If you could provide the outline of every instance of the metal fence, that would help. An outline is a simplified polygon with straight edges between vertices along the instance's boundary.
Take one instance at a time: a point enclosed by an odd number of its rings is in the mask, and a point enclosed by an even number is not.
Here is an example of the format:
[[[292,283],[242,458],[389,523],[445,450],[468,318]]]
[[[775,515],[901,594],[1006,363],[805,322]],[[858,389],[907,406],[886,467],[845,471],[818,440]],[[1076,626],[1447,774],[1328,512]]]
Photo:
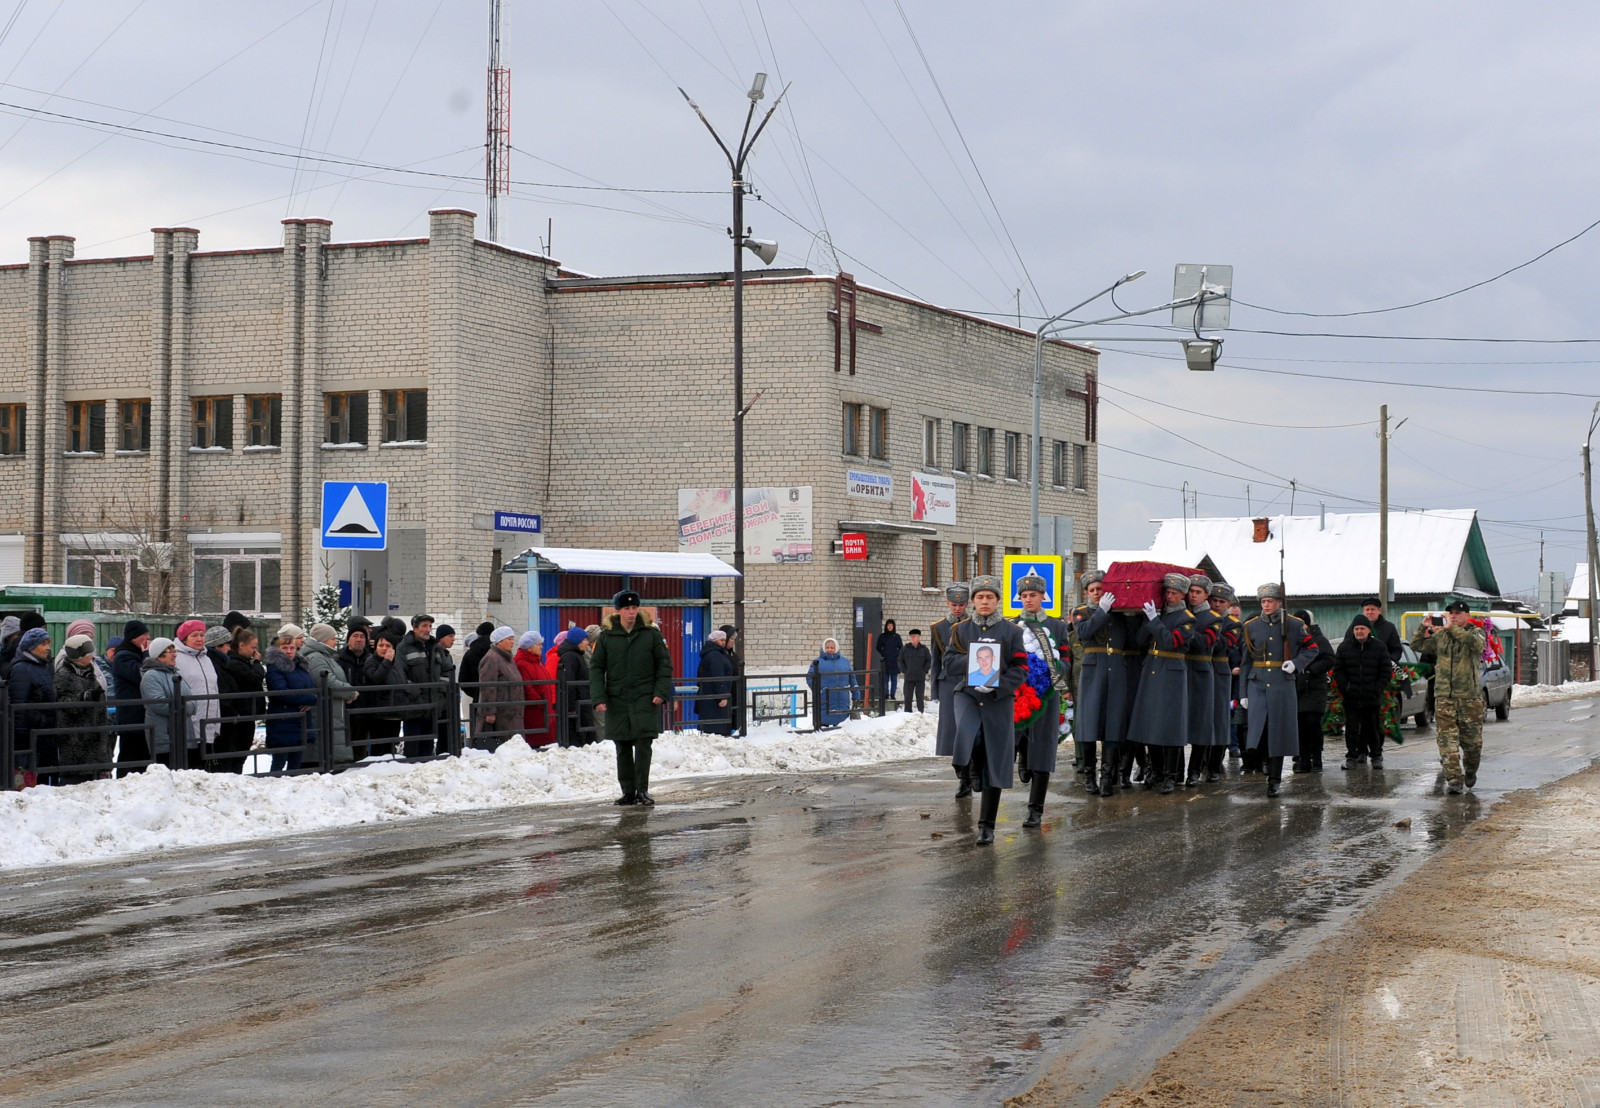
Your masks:
[[[532,745],[582,746],[605,739],[604,713],[597,713],[586,684],[555,681],[460,682],[451,677],[437,682],[330,687],[327,675],[318,675],[312,688],[193,693],[175,674],[167,697],[84,701],[14,701],[0,685],[0,766],[12,767],[0,787],[16,789],[31,783],[65,784],[144,771],[151,766],[267,776],[339,771],[375,759],[420,762],[461,755],[466,746],[491,751],[517,735]],[[898,709],[870,671],[800,673],[720,678],[703,690],[694,680],[679,680],[660,707],[662,731],[696,729],[712,735],[743,734],[752,724],[777,723],[802,731],[826,729],[849,719]]]

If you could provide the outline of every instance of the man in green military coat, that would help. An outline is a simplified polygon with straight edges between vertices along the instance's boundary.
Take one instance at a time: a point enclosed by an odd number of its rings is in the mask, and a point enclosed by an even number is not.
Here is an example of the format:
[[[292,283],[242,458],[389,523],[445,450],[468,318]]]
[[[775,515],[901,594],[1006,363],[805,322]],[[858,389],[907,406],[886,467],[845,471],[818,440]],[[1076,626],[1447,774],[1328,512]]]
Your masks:
[[[1433,684],[1436,714],[1436,738],[1450,794],[1459,794],[1475,785],[1482,752],[1482,723],[1484,711],[1480,664],[1485,644],[1484,633],[1472,623],[1468,604],[1458,599],[1446,607],[1447,623],[1440,627],[1427,618],[1413,635],[1411,643],[1423,660],[1434,662]]]
[[[664,638],[647,613],[641,612],[639,594],[629,589],[614,596],[614,613],[598,635],[590,660],[591,695],[596,712],[604,719],[605,737],[615,742],[619,781],[623,794],[616,804],[653,806],[655,802],[648,790],[653,739],[660,733],[661,707],[672,695],[671,659]]]

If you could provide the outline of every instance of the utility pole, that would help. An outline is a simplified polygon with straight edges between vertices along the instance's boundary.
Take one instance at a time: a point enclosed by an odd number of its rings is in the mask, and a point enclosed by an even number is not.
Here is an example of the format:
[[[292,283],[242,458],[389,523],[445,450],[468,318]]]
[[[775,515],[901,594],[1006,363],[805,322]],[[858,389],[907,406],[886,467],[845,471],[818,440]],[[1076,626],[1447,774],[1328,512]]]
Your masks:
[[[485,163],[485,183],[487,207],[487,238],[491,241],[500,242],[499,198],[509,194],[510,117],[510,71],[501,63],[501,0],[490,0],[489,27],[489,58],[487,78]]]
[[[1379,430],[1380,456],[1378,587],[1376,595],[1380,598],[1380,610],[1386,615],[1389,600],[1387,588],[1388,516],[1388,408],[1386,404],[1380,406]]]
[[[1596,402],[1591,415],[1591,422],[1582,451],[1587,539],[1587,588],[1589,619],[1590,668],[1589,677],[1596,680],[1597,642],[1597,624],[1600,620],[1600,554],[1597,550],[1597,544],[1592,492],[1591,445],[1594,433],[1600,422],[1600,402]]]

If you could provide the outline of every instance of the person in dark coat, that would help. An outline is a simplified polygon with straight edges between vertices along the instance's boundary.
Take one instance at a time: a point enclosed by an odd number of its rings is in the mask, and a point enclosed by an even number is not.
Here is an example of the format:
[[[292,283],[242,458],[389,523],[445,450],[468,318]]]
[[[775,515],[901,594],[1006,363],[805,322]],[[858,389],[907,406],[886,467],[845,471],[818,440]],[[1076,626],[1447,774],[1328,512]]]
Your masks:
[[[312,711],[316,702],[315,681],[304,660],[298,656],[299,643],[305,638],[298,625],[286,624],[277,632],[275,644],[265,653],[266,682],[269,717],[266,721],[266,746],[270,749],[302,746],[314,743],[316,738],[315,717]],[[296,749],[290,753],[272,754],[270,772],[301,769],[302,750]]]
[[[904,711],[911,712],[915,702],[915,710],[920,713],[926,712],[925,682],[932,663],[932,656],[928,647],[922,643],[920,629],[914,629],[908,633],[908,642],[901,654],[900,661],[904,684]]]
[[[59,765],[56,736],[35,733],[59,727],[56,710],[49,708],[31,708],[26,705],[54,704],[56,698],[52,654],[48,632],[41,628],[28,628],[20,636],[8,684],[9,698],[13,708],[14,748],[20,766],[26,766],[29,751],[33,750],[35,771]]]
[[[403,720],[415,698],[404,669],[396,656],[400,639],[391,632],[381,632],[373,639],[373,649],[365,654],[361,676],[362,698],[373,711],[367,715],[368,757],[393,755],[395,749],[394,739],[400,735]]]
[[[1188,575],[1172,573],[1163,578],[1163,607],[1159,612],[1152,601],[1144,604],[1145,622],[1138,630],[1135,641],[1144,653],[1129,733],[1129,742],[1148,748],[1144,787],[1154,789],[1159,781],[1162,794],[1175,792],[1177,779],[1182,771],[1182,749],[1189,737],[1189,690],[1187,650],[1193,631],[1193,613],[1187,608]]]
[[[465,686],[475,686],[480,679],[479,670],[483,657],[490,647],[489,637],[495,629],[493,621],[484,621],[477,626],[474,632],[475,636],[464,652],[459,671],[459,681]],[[471,699],[476,700],[478,691],[475,687],[464,687],[463,692]]]
[[[0,681],[8,680],[13,665],[18,644],[21,634],[21,625],[19,616],[9,615],[0,620]]]
[[[1055,771],[1060,735],[1062,693],[1067,686],[1072,667],[1071,627],[1064,620],[1045,614],[1043,607],[1048,585],[1042,577],[1030,573],[1018,582],[1017,593],[1024,610],[1015,622],[1022,632],[1024,646],[1029,656],[1041,658],[1049,668],[1050,685],[1043,695],[1039,716],[1027,731],[1018,735],[1017,755],[1019,775],[1030,787],[1028,814],[1021,826],[1031,829],[1040,827],[1051,773]],[[1085,751],[1088,790],[1099,791],[1092,747]]]
[[[1383,697],[1391,681],[1394,664],[1387,649],[1373,633],[1365,613],[1355,616],[1349,635],[1342,640],[1335,654],[1333,672],[1346,712],[1346,737],[1347,756],[1342,768],[1346,770],[1357,769],[1370,755],[1374,768],[1382,768],[1383,740],[1380,718]]]
[[[1319,773],[1323,770],[1322,758],[1324,747],[1322,720],[1327,708],[1328,677],[1335,663],[1333,648],[1319,627],[1313,623],[1309,610],[1300,609],[1293,614],[1306,626],[1317,647],[1316,657],[1295,672],[1299,754],[1293,766],[1294,772]]]
[[[137,701],[141,696],[142,667],[151,638],[149,627],[139,619],[130,619],[124,626],[122,640],[112,660],[113,685],[112,698],[119,701]],[[144,706],[140,704],[123,704],[116,707],[119,743],[118,762],[144,762],[150,760],[151,753]],[[143,771],[141,767],[119,770],[121,774]]]
[[[716,630],[711,632],[701,652],[696,674],[697,688],[695,708],[699,721],[699,730],[705,733],[727,736],[732,735],[732,724],[729,710],[733,695],[734,660],[725,647],[726,633]]]
[[[247,623],[234,631],[231,643],[226,651],[218,650],[213,657],[222,691],[243,694],[222,700],[222,721],[214,750],[217,756],[210,767],[218,772],[242,774],[248,754],[253,745],[257,723],[266,712],[265,690],[266,672],[260,654],[258,637]]]
[[[936,755],[953,758],[955,749],[953,696],[959,682],[953,670],[958,665],[965,666],[965,657],[958,659],[950,653],[950,637],[954,627],[966,619],[970,593],[966,582],[953,582],[944,589],[948,615],[934,623],[930,629],[932,664],[932,693],[938,707],[938,718],[936,730]],[[968,762],[952,762],[960,784],[955,798],[960,799],[972,796],[972,790]]]
[[[1027,653],[1021,629],[1003,618],[999,610],[1003,585],[993,574],[974,577],[971,586],[972,615],[952,630],[947,656],[955,661],[947,671],[957,683],[953,697],[955,761],[969,766],[973,787],[981,796],[975,844],[992,845],[1002,791],[1012,786],[1016,736],[1013,714],[1015,694],[1027,678]]]
[[[1369,597],[1363,600],[1361,614],[1368,622],[1370,634],[1388,654],[1392,663],[1398,665],[1402,658],[1402,641],[1397,628],[1383,614],[1381,603],[1377,597]],[[1351,637],[1351,630],[1347,629],[1345,635],[1346,640]],[[1353,618],[1350,627],[1354,628],[1355,622]]]
[[[648,789],[653,742],[661,727],[661,706],[672,698],[672,662],[663,635],[646,612],[641,611],[638,592],[624,589],[613,598],[613,613],[598,637],[590,660],[591,694],[597,713],[604,717],[606,737],[615,743],[619,783],[624,793],[617,804],[655,806]]]
[[[491,649],[484,655],[479,668],[480,690],[472,710],[472,747],[493,752],[502,742],[524,730],[525,708],[529,697],[524,685],[525,678],[514,657],[517,646],[517,635],[510,626],[501,626],[490,634]],[[539,641],[532,643],[532,653],[529,664],[543,670],[538,658]]]
[[[1268,781],[1268,795],[1276,798],[1280,793],[1284,758],[1299,756],[1298,701],[1294,673],[1314,660],[1319,649],[1304,622],[1282,611],[1282,587],[1269,582],[1256,590],[1262,611],[1243,625],[1248,675],[1246,690],[1248,721],[1246,749],[1264,760]]]
[[[454,670],[454,661],[433,635],[434,619],[424,613],[412,617],[410,631],[404,634],[398,652],[408,680],[419,688],[415,689],[417,705],[428,710],[409,715],[404,723],[406,757],[427,757],[435,753],[435,745],[441,754],[449,752],[451,731],[460,731],[456,707],[448,703],[448,689],[436,683],[447,681]]]
[[[725,646],[734,664],[734,694],[731,713],[733,724],[732,729],[735,733],[743,730],[747,723],[746,709],[747,703],[745,675],[745,662],[743,654],[744,640],[734,625],[728,624],[718,627],[726,634]],[[592,644],[596,633],[592,627],[589,629],[592,652]]]
[[[590,670],[586,645],[589,641],[587,628],[575,628],[569,630],[566,639],[558,649],[556,675],[558,686],[565,698],[565,708],[560,741],[563,746],[583,745],[597,740],[594,724],[593,704],[588,703],[590,696]],[[731,665],[733,661],[731,652],[728,656]]]
[[[1189,689],[1189,737],[1190,751],[1187,772],[1184,778],[1184,787],[1195,787],[1201,782],[1211,758],[1211,746],[1216,740],[1214,656],[1219,647],[1225,617],[1211,608],[1210,597],[1213,584],[1206,574],[1191,575],[1187,594],[1188,606],[1195,619],[1187,653]]]
[[[63,767],[94,766],[109,760],[111,734],[106,730],[105,691],[96,674],[94,664],[94,638],[87,634],[66,639],[62,658],[55,668],[54,688],[56,703],[74,706],[58,710],[56,726],[69,728],[70,732],[57,739],[58,765]],[[100,771],[89,770],[72,773],[59,773],[54,776],[58,784],[74,784],[94,779]]]
[[[1071,612],[1073,647],[1078,679],[1073,722],[1074,740],[1081,744],[1087,757],[1092,757],[1090,750],[1099,744],[1101,772],[1099,783],[1091,782],[1085,788],[1093,794],[1113,796],[1118,780],[1119,745],[1109,734],[1108,700],[1111,690],[1113,660],[1110,649],[1114,595],[1104,592],[1102,571],[1087,572],[1080,581],[1085,602]]]
[[[835,727],[848,719],[854,707],[854,699],[858,684],[850,662],[840,654],[838,641],[831,637],[824,640],[819,656],[811,662],[808,672],[808,683],[813,695],[819,722],[821,727]]]
[[[1218,618],[1217,629],[1218,640],[1213,649],[1212,661],[1213,675],[1213,737],[1204,768],[1206,782],[1213,783],[1221,779],[1225,752],[1234,745],[1232,717],[1235,675],[1241,653],[1242,622],[1234,613],[1237,607],[1233,590],[1225,584],[1215,583],[1207,602]]]
[[[895,621],[891,619],[885,622],[883,630],[874,648],[881,661],[883,689],[886,699],[892,700],[897,698],[898,680],[900,669],[900,656],[903,650],[903,641],[897,631]]]

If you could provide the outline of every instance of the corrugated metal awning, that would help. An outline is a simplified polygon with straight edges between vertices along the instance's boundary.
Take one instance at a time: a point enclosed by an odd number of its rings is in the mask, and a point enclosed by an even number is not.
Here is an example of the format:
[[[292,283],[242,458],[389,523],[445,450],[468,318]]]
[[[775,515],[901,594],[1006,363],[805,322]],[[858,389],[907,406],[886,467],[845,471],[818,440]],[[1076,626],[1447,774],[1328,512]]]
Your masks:
[[[939,533],[935,528],[917,524],[903,524],[880,520],[840,520],[838,525],[841,532],[859,532],[873,534],[935,536]]]
[[[598,549],[531,547],[504,564],[504,572],[527,573],[529,559],[536,560],[538,572],[562,572],[680,578],[735,577],[741,576],[732,566],[711,554],[650,552]]]

